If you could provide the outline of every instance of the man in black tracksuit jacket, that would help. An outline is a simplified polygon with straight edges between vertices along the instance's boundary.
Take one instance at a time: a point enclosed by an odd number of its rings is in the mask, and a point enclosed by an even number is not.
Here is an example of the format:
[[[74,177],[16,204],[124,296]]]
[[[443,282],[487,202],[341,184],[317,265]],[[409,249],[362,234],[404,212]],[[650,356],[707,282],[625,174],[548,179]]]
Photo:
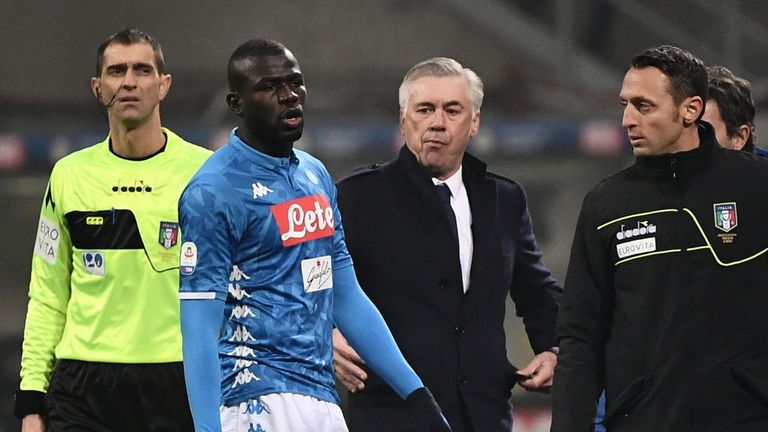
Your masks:
[[[743,152],[719,148],[710,124],[699,121],[706,96],[706,74],[700,61],[677,47],[658,47],[637,56],[625,78],[620,99],[625,106],[623,122],[637,158],[635,164],[598,184],[585,198],[576,230],[559,318],[558,339],[561,352],[554,379],[552,432],[592,431],[597,396],[604,387],[607,399],[606,422],[609,432],[768,431],[768,199],[768,161]]]

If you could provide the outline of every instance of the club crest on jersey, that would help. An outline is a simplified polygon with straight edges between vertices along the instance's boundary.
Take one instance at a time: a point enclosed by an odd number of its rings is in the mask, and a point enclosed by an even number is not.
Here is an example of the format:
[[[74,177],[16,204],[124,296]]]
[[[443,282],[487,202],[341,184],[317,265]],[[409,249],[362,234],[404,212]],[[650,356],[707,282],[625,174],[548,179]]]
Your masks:
[[[723,203],[713,204],[714,211],[715,227],[725,232],[728,232],[737,227],[738,223],[737,211],[735,202],[731,202],[727,203]]]
[[[282,242],[285,247],[291,246],[312,240],[332,236],[335,231],[334,227],[335,223],[332,209],[326,197],[320,194],[304,197],[271,206],[271,211],[278,226]]]
[[[160,222],[159,235],[159,242],[165,249],[169,249],[176,245],[178,240],[179,227],[179,223],[170,222],[166,222],[162,221],[164,222]]]

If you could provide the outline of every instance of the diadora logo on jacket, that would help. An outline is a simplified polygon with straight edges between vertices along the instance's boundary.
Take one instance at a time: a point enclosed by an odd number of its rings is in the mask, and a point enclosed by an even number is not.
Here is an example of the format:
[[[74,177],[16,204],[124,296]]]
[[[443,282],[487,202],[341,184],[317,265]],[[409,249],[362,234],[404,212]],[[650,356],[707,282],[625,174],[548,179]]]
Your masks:
[[[325,196],[319,194],[300,198],[272,206],[271,210],[279,229],[284,247],[292,246],[300,243],[334,235],[335,222],[332,209]]]
[[[151,193],[153,189],[151,185],[147,184],[144,180],[140,179],[126,180],[122,179],[118,179],[116,184],[111,187],[112,192],[123,193]]]
[[[655,236],[648,237],[647,235],[654,235],[657,231],[656,225],[647,221],[637,221],[635,227],[626,227],[623,223],[620,230],[615,234],[618,241],[624,241],[616,245],[617,254],[620,259],[626,258],[632,256],[652,252],[656,250],[656,240]]]
[[[637,221],[636,227],[632,227],[626,228],[624,224],[621,225],[621,229],[616,233],[616,238],[619,240],[630,239],[628,238],[649,234],[654,234],[656,231],[656,226],[648,221]]]

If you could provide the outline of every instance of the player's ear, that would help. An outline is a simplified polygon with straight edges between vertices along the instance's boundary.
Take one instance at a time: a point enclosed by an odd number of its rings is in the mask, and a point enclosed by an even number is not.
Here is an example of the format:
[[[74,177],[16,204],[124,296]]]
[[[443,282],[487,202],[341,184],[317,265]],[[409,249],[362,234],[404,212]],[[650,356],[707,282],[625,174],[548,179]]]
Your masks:
[[[242,116],[242,101],[238,93],[234,92],[229,92],[226,97],[226,101],[227,105],[232,112],[239,116]]]

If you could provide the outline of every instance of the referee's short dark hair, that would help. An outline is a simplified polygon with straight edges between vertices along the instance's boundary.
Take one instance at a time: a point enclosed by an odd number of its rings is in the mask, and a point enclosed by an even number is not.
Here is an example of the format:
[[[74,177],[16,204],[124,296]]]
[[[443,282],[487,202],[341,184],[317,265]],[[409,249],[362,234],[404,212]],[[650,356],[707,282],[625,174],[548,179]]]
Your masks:
[[[704,63],[690,52],[678,47],[666,45],[646,49],[631,60],[631,67],[638,69],[649,67],[656,67],[670,79],[672,86],[670,91],[677,105],[688,97],[697,96],[701,97],[706,102],[708,89],[707,80],[707,73]],[[704,111],[702,108],[702,116]]]
[[[104,59],[104,53],[107,47],[113,43],[125,45],[130,45],[143,42],[148,43],[152,48],[155,54],[155,61],[158,73],[161,75],[165,73],[164,57],[160,44],[154,37],[143,31],[138,29],[126,28],[108,37],[97,49],[96,77],[100,76],[102,71]]]

